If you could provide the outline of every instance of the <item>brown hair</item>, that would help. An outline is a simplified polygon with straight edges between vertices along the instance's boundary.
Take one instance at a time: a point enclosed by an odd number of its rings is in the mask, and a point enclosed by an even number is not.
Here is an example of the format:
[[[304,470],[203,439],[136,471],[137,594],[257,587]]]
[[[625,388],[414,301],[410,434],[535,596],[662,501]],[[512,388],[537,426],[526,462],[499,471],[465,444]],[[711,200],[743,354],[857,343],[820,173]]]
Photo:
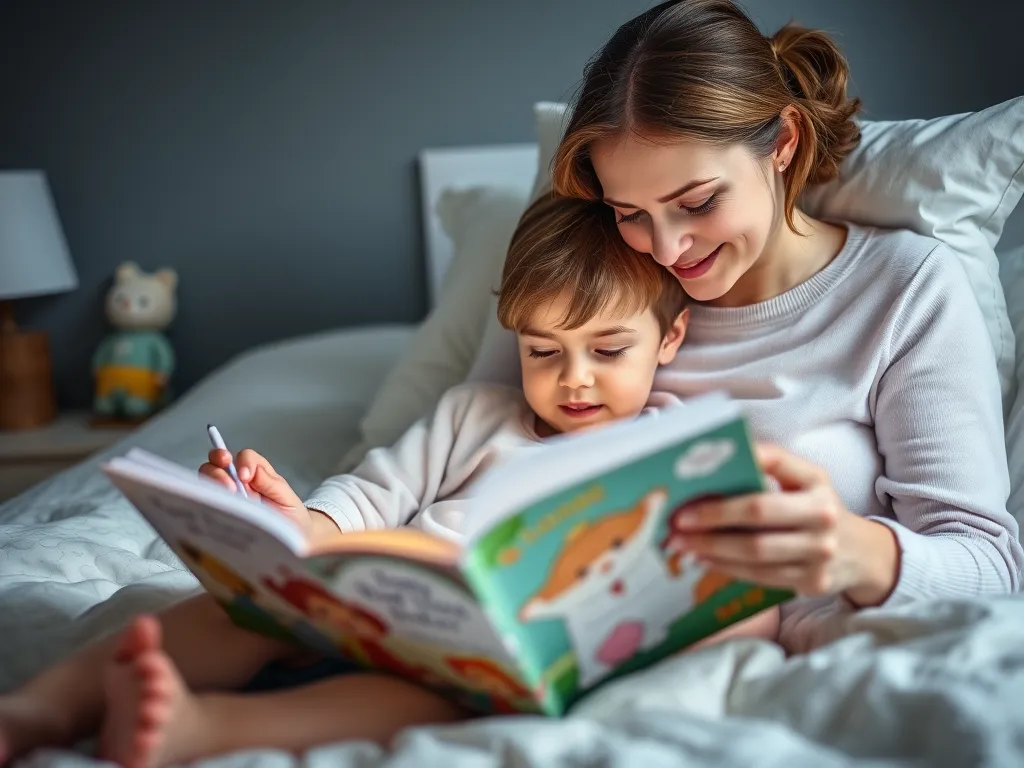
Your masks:
[[[560,325],[567,329],[578,328],[613,303],[623,313],[652,309],[664,335],[686,305],[687,296],[674,276],[649,258],[627,246],[619,234],[612,209],[602,203],[546,193],[525,211],[511,239],[498,296],[498,319],[505,328],[522,330],[538,308],[564,294],[568,296],[570,305]]]
[[[785,219],[794,232],[793,211],[804,186],[836,178],[843,158],[860,142],[860,130],[852,118],[860,108],[860,99],[847,99],[848,64],[827,34],[789,23],[769,38],[762,35],[754,23],[730,0],[674,0],[664,2],[621,26],[587,67],[575,106],[553,163],[553,189],[560,194],[588,199],[601,199],[601,188],[588,155],[592,142],[632,132],[652,141],[695,140],[721,145],[744,144],[762,159],[774,152],[782,124],[781,111],[791,104],[798,112],[799,143],[785,175]]]

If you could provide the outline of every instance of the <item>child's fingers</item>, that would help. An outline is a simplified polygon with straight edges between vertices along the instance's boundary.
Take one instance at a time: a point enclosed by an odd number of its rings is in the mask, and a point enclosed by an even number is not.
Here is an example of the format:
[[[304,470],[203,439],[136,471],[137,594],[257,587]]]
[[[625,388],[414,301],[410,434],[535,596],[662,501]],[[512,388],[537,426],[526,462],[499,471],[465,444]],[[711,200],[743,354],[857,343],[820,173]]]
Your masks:
[[[263,466],[258,466],[249,485],[261,496],[283,507],[303,506],[301,501],[287,482],[271,470],[270,472]]]
[[[276,478],[278,477],[271,464],[262,455],[251,449],[244,449],[239,452],[235,458],[235,465],[240,478],[244,482],[251,482],[256,475],[257,469],[261,469],[271,477]]]
[[[233,459],[237,474],[251,497],[263,497],[281,506],[301,506],[301,502],[285,480],[278,475],[268,460],[252,449],[243,449]],[[214,448],[208,453],[209,462],[200,468],[200,473],[210,477],[233,490],[237,489],[234,482],[226,470],[233,458],[229,451]]]
[[[216,467],[226,469],[229,465],[232,459],[230,452],[224,449],[212,448],[208,454],[208,459],[209,463]]]
[[[211,463],[205,463],[199,469],[199,474],[206,476],[233,490],[235,489],[235,484],[226,471]]]
[[[208,458],[211,465],[227,470],[233,460],[240,479],[243,483],[248,482],[254,474],[256,469],[262,466],[272,471],[272,468],[265,458],[251,449],[244,449],[234,458],[228,450],[214,448],[209,451]]]

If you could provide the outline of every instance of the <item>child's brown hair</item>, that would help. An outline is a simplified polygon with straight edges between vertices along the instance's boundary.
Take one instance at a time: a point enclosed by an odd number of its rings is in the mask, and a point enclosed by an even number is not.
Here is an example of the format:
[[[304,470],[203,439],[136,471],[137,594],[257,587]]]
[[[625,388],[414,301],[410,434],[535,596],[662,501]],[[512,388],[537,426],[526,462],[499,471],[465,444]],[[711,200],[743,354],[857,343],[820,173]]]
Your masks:
[[[617,228],[612,209],[602,202],[545,194],[525,211],[511,239],[498,296],[498,319],[506,329],[522,330],[538,309],[564,294],[569,297],[569,306],[560,326],[570,331],[579,327],[610,306],[624,313],[652,310],[664,335],[686,305],[687,297],[677,279],[649,256],[635,251],[624,242]]]

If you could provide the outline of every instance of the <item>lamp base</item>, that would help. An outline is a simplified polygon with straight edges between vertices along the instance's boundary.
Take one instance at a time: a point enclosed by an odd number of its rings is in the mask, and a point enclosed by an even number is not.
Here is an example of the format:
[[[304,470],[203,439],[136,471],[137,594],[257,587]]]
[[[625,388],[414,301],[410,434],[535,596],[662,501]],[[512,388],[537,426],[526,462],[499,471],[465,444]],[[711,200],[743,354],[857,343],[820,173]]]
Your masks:
[[[48,337],[44,331],[26,331],[5,326],[0,332],[0,430],[15,430],[38,428],[48,423],[56,417],[56,409],[52,378],[52,368]]]

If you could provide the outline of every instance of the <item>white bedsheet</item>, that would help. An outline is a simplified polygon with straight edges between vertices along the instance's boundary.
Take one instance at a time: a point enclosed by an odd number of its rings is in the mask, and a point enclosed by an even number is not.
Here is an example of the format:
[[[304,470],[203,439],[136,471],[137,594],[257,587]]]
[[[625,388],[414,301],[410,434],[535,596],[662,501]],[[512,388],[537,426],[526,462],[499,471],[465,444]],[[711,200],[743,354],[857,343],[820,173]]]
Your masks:
[[[916,768],[920,766],[1009,768],[1024,765],[1024,598],[923,604],[897,612],[865,612],[851,621],[847,638],[788,662],[777,648],[763,641],[739,640],[675,658],[600,690],[562,721],[530,717],[486,719],[457,726],[409,729],[388,752],[364,743],[335,744],[312,750],[299,759],[278,751],[254,750],[201,761],[201,768],[340,768],[442,766],[446,768],[585,766],[608,768],[715,766],[722,768],[846,768],[850,766]],[[48,751],[36,753],[28,765],[38,768],[95,768],[96,762],[68,752]]]
[[[1020,766],[1024,760],[1024,597],[924,603],[897,611],[866,611],[848,620],[843,640],[788,661],[772,643],[740,640],[676,658],[600,690],[565,719],[493,718],[445,728],[410,729],[387,753],[363,743],[328,745],[297,759],[279,752],[257,751],[202,761],[204,768],[299,766],[508,766],[597,765],[618,768],[673,766]],[[133,611],[155,609],[194,590],[195,581],[98,474],[94,458],[0,508],[0,691],[11,687],[73,645],[114,627]],[[192,467],[206,454],[205,424],[215,420],[231,445],[260,447],[302,492],[326,474],[355,438],[357,421],[386,370],[410,336],[407,328],[381,328],[326,335],[249,354],[212,376],[173,408],[106,454],[141,445]],[[97,764],[88,757],[68,751],[42,751],[26,763],[47,768]]]
[[[215,422],[232,448],[252,447],[260,451],[291,481],[300,495],[333,471],[340,457],[356,441],[358,422],[387,371],[411,337],[412,328],[399,325],[330,333],[268,346],[239,357],[200,383],[175,405],[108,450],[0,506],[0,690],[8,689],[63,652],[66,648],[111,627],[132,609],[161,606],[197,587],[192,575],[97,469],[99,462],[136,444],[188,467],[199,467],[209,450],[206,423]],[[116,598],[95,612],[88,610],[115,594]]]

